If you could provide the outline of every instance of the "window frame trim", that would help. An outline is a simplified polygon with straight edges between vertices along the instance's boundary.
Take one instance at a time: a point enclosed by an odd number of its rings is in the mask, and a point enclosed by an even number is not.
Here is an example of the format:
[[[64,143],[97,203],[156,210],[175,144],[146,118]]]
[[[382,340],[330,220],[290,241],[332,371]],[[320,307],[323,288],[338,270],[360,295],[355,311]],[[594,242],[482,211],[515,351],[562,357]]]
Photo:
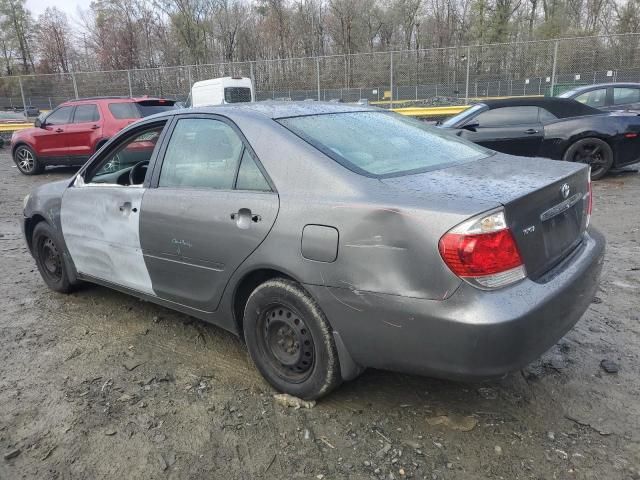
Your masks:
[[[150,184],[148,188],[162,188],[182,190],[201,190],[213,192],[236,192],[270,194],[276,194],[278,193],[274,183],[267,172],[255,151],[239,127],[229,118],[225,116],[217,114],[197,113],[185,113],[183,114],[174,115],[170,123],[164,133],[165,137],[163,144],[158,151],[157,158],[150,177]],[[233,131],[237,134],[243,146],[235,170],[233,183],[231,189],[217,189],[209,187],[196,187],[192,186],[176,187],[163,187],[159,185],[160,174],[165,161],[168,147],[178,122],[184,119],[194,119],[215,120],[220,121],[231,127]],[[237,180],[239,171],[242,161],[242,157],[245,151],[248,151],[271,189],[270,191],[247,190],[241,190],[236,188]]]

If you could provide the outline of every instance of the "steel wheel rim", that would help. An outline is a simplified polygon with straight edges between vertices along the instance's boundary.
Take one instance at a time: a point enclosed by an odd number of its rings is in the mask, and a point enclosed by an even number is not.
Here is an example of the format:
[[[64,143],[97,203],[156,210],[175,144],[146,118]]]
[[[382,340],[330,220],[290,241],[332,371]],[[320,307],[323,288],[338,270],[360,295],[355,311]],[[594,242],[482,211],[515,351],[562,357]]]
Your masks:
[[[276,304],[267,309],[261,317],[261,325],[260,340],[269,363],[278,376],[289,382],[300,383],[306,380],[311,374],[315,365],[314,342],[308,327],[301,316],[293,309],[286,305]]]
[[[594,143],[587,143],[578,148],[573,157],[573,161],[586,164],[590,166],[592,175],[597,174],[606,167],[606,161],[605,155],[602,150],[602,145]]]
[[[41,261],[43,273],[51,280],[58,281],[62,278],[62,259],[55,244],[51,238],[47,237],[44,237],[40,239],[38,247],[39,253],[39,257]]]
[[[29,172],[33,170],[35,163],[35,159],[31,151],[25,148],[20,148],[16,153],[17,160],[18,166],[22,171]]]

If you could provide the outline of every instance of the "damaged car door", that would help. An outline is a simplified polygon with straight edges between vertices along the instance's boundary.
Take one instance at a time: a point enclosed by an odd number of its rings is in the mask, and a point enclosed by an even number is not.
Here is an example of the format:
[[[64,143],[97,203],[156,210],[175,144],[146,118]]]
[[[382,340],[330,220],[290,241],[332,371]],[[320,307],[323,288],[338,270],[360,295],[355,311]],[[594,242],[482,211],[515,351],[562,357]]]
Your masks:
[[[141,203],[146,190],[145,180],[147,171],[167,121],[161,121],[135,129],[98,157],[78,174],[74,182],[63,194],[61,210],[61,224],[65,240],[77,271],[83,276],[104,281],[122,287],[153,295],[153,288],[141,251],[139,229]]]
[[[231,274],[262,242],[274,223],[279,207],[279,199],[259,161],[236,127],[224,118],[211,115],[183,115],[176,121],[160,163],[153,173],[153,187],[146,192],[142,203],[141,232],[142,249],[155,292],[161,298],[206,311],[215,311]]]

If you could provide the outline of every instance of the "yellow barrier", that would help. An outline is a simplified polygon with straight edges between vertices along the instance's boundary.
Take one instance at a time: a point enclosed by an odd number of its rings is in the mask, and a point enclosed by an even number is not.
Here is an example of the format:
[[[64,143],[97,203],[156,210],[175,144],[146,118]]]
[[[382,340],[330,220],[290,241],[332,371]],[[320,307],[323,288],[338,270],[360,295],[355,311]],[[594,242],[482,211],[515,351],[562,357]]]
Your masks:
[[[0,123],[0,132],[11,132],[28,128],[33,127],[33,123],[27,123],[21,122],[23,123]]]
[[[393,108],[392,111],[404,115],[418,117],[434,117],[455,115],[463,111],[469,107],[468,105],[463,105],[461,106],[451,106],[429,107],[411,107]]]

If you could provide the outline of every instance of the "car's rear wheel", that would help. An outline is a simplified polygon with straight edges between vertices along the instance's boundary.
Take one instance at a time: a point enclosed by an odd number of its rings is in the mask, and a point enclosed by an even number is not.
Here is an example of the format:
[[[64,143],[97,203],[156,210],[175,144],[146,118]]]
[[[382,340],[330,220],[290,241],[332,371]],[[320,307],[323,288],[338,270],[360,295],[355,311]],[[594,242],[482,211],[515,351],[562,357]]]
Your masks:
[[[566,152],[563,158],[566,161],[570,161],[584,163],[591,167],[591,180],[597,180],[603,177],[611,167],[613,163],[613,152],[610,146],[603,140],[596,138],[584,138],[571,145]]]
[[[244,334],[250,355],[255,365],[268,382],[278,390],[305,399],[316,399],[328,393],[341,383],[338,355],[329,324],[319,306],[311,296],[296,282],[281,277],[267,281],[257,287],[248,298],[244,312]]]
[[[32,248],[38,269],[43,279],[49,288],[55,291],[63,293],[68,293],[72,287],[65,264],[63,257],[63,251],[56,239],[54,229],[43,221],[37,224],[34,229],[32,239]]]
[[[39,162],[35,153],[31,148],[25,145],[19,145],[14,152],[14,161],[20,172],[26,175],[33,175],[41,173],[44,169],[44,166]]]

